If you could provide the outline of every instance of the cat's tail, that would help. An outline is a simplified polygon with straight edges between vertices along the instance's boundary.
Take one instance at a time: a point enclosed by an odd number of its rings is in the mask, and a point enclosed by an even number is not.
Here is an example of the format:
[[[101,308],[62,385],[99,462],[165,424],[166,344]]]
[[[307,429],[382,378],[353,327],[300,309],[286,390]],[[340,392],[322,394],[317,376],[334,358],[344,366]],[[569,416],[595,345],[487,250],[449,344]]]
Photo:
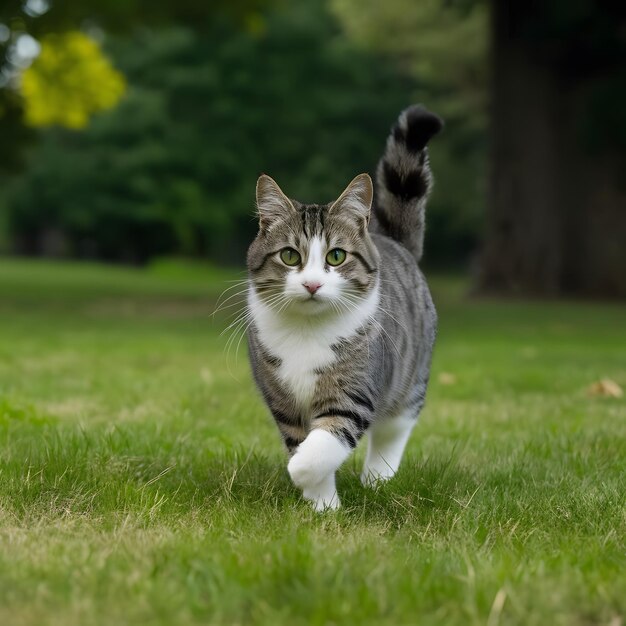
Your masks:
[[[376,175],[376,200],[374,204],[371,228],[372,232],[379,232],[392,238],[406,247],[419,262],[422,255],[425,225],[425,204],[433,182],[429,163],[427,142],[443,128],[443,122],[438,116],[428,111],[422,105],[411,105],[400,114],[388,137],[384,153],[378,164]]]

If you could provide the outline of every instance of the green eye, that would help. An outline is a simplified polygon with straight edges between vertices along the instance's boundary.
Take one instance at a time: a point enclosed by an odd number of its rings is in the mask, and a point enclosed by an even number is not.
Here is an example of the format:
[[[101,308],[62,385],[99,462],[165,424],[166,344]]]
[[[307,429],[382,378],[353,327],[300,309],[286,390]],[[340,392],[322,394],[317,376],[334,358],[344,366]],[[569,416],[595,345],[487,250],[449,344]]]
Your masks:
[[[326,256],[326,261],[329,265],[333,266],[337,266],[341,264],[345,261],[346,257],[346,253],[344,250],[337,248],[330,250]]]
[[[280,257],[283,262],[284,263],[289,266],[295,266],[299,264],[301,260],[301,256],[297,251],[292,248],[284,248],[280,253]]]

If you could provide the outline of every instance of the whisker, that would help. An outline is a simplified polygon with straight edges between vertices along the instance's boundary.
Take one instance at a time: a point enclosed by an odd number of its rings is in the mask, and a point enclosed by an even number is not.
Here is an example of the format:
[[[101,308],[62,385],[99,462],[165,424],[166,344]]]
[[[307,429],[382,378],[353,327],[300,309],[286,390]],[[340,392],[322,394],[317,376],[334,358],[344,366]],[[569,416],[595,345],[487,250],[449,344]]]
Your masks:
[[[244,296],[244,299],[248,292],[247,287],[246,289],[231,295],[227,298],[220,304],[215,306],[216,308],[211,315],[215,316],[219,312],[234,305],[241,303],[237,302],[226,306],[226,303],[235,298]]]
[[[389,311],[379,303],[377,309],[388,316],[399,326],[408,334],[409,332],[405,325],[401,322]],[[352,292],[346,291],[346,295],[349,297],[356,298],[361,301],[365,299],[361,296]]]
[[[248,284],[248,280],[244,280],[239,280],[235,282],[236,283],[230,286],[225,289],[224,289],[218,297],[216,304],[219,304],[220,300],[225,296],[225,294],[232,290],[245,285],[247,288]]]
[[[372,315],[368,318],[373,324],[377,326],[381,332],[385,334],[393,346],[398,356],[401,356],[398,347],[389,334],[384,328],[380,322]],[[352,308],[352,310],[356,310],[358,305],[354,302],[352,302],[347,298],[339,301],[347,305],[349,304]],[[362,296],[360,299],[363,300]]]

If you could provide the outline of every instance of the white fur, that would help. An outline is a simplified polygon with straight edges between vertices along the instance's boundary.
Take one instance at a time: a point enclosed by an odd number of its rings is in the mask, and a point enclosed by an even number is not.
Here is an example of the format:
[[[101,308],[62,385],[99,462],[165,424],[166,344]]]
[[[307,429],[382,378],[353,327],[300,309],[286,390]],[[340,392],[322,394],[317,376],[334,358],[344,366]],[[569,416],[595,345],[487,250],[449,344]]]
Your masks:
[[[301,271],[293,271],[287,275],[285,293],[290,296],[302,299],[306,302],[311,300],[310,294],[303,285],[307,283],[316,283],[321,285],[315,297],[323,302],[332,297],[336,297],[340,284],[344,279],[332,267],[330,272],[325,271],[325,264],[324,257],[326,252],[323,242],[319,237],[315,237],[310,242],[306,264]]]
[[[248,302],[260,341],[268,352],[281,360],[277,375],[294,396],[305,419],[311,419],[309,413],[318,378],[316,371],[332,363],[337,357],[331,346],[339,341],[350,337],[369,319],[376,313],[379,301],[378,283],[358,305],[341,306],[342,290],[349,287],[349,283],[335,268],[326,266],[325,259],[328,250],[320,238],[314,238],[310,243],[305,265],[302,269],[293,268],[287,276],[284,293],[287,299],[279,305],[267,306],[251,284]],[[316,510],[332,509],[340,507],[335,485],[335,472],[350,454],[350,450],[329,432],[321,429],[314,429],[299,446],[287,467],[294,483],[303,490],[303,496],[312,502]],[[313,298],[303,284],[311,282],[321,285]]]
[[[306,410],[311,403],[317,380],[316,370],[332,363],[337,358],[331,346],[343,338],[349,338],[377,311],[379,292],[377,285],[358,307],[343,308],[338,312],[329,302],[341,299],[341,290],[347,282],[335,269],[324,271],[324,257],[326,253],[320,240],[312,240],[308,261],[301,271],[294,270],[288,275],[285,294],[293,301],[280,312],[264,303],[252,287],[249,293],[249,305],[261,342],[269,353],[281,359],[278,376],[294,395],[301,409]],[[315,280],[323,285],[312,299],[302,283]]]
[[[300,445],[288,465],[288,471],[295,485],[303,489],[303,497],[312,502],[316,510],[335,509],[340,506],[335,484],[335,473],[348,456],[351,451],[335,437],[327,431],[320,429],[314,429]]]
[[[396,417],[373,423],[368,432],[368,447],[367,456],[361,476],[362,483],[367,486],[374,486],[393,477],[397,471],[401,461],[405,447],[416,421],[412,412],[411,415],[404,414]]]

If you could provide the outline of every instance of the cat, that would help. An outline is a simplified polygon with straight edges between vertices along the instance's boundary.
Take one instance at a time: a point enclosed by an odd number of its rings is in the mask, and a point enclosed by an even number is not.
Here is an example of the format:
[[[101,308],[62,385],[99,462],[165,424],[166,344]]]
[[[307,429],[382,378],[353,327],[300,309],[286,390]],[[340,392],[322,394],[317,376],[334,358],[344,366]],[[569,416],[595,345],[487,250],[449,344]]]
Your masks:
[[[423,248],[426,200],[433,184],[426,143],[444,126],[440,118],[419,105],[412,105],[400,114],[390,133],[376,172],[376,199],[371,178],[366,174],[356,175],[336,201],[326,204],[305,204],[288,198],[272,178],[261,174],[255,189],[260,230],[248,250],[248,311],[251,321],[247,334],[252,374],[275,420],[290,457],[287,468],[293,482],[318,511],[340,507],[334,475],[366,432],[368,436],[367,456],[361,476],[364,486],[374,486],[396,474],[408,439],[424,403],[438,318],[425,278],[418,267]]]

